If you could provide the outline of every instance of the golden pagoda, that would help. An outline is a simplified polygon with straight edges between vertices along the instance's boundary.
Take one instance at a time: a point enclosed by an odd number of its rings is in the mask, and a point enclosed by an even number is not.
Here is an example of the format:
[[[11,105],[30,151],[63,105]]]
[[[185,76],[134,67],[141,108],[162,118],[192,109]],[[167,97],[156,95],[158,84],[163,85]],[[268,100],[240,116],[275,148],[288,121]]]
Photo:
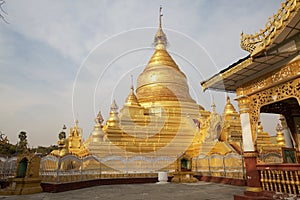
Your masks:
[[[271,161],[273,160],[262,158],[269,153],[276,153],[280,154],[282,145],[279,144],[281,143],[272,143],[271,138],[271,137],[268,133],[263,131],[263,127],[261,123],[262,122],[258,122],[258,126],[256,142],[256,146],[261,158],[260,162],[268,162],[270,163],[275,161]],[[283,137],[283,141],[284,141],[284,137],[280,131],[281,135],[280,140],[281,142]]]
[[[116,103],[112,104],[110,115],[104,127],[108,140],[127,152],[138,153],[153,153],[163,155],[179,155],[186,151],[191,145],[194,138],[199,130],[194,121],[201,121],[201,112],[207,112],[193,100],[190,95],[186,76],[177,65],[166,49],[168,44],[166,36],[162,28],[162,24],[161,20],[162,14],[159,14],[159,27],[154,39],[155,50],[143,72],[138,76],[137,83],[136,95],[132,83],[129,94],[118,115]]]
[[[53,150],[50,155],[61,156],[61,157],[70,154],[77,155],[75,156],[81,157],[89,155],[89,151],[84,147],[82,139],[82,128],[79,128],[78,125],[78,120],[75,121],[75,126],[71,128],[70,127],[68,139],[67,137],[66,139],[66,134],[64,131],[64,130],[59,133],[59,141],[57,142],[58,146],[58,150]],[[66,129],[65,125],[63,129]]]
[[[229,97],[227,95],[227,101],[222,116],[215,111],[216,106],[214,102],[211,104],[212,110],[207,120],[208,125],[204,126],[203,128],[202,135],[205,136],[201,138],[201,142],[199,153],[207,155],[218,154],[223,155],[234,152],[240,154],[242,150],[241,145],[241,127],[239,115],[232,104]]]
[[[102,124],[104,120],[103,121],[103,117],[100,110],[95,119],[95,123],[94,128],[89,137],[84,143],[84,146],[88,146],[89,147],[88,152],[89,150],[89,154],[94,154],[96,151],[97,153],[98,145],[99,143],[103,142],[105,134],[104,133]]]
[[[220,138],[221,141],[232,141],[241,142],[242,138],[242,133],[241,129],[240,118],[239,114],[235,109],[230,100],[229,96],[227,96],[226,104],[224,109],[222,117],[223,119],[223,123],[222,127],[223,127]]]
[[[124,170],[124,162],[126,159],[126,169],[130,170],[142,166],[146,169],[167,170],[174,171],[178,170],[182,160],[192,162],[192,158],[195,158],[201,154],[209,155],[214,154],[224,155],[231,152],[240,153],[240,148],[239,141],[241,133],[240,128],[239,117],[228,97],[223,116],[219,115],[215,110],[215,104],[213,103],[211,112],[205,109],[194,101],[190,95],[186,77],[167,50],[168,43],[166,35],[162,28],[162,16],[160,7],[159,24],[158,29],[155,35],[154,40],[155,49],[153,54],[142,73],[137,77],[137,88],[135,90],[131,76],[131,84],[128,95],[120,110],[115,100],[111,103],[109,116],[105,123],[100,112],[96,115],[94,128],[87,139],[83,143],[82,138],[82,130],[78,126],[78,121],[70,131],[68,139],[64,135],[60,135],[59,146],[59,151],[52,151],[52,155],[56,155],[63,156],[69,154],[74,154],[80,157],[88,155],[93,155],[101,159],[104,165],[108,168],[112,168],[120,171]],[[153,160],[158,157],[166,157],[169,159],[167,163],[161,162],[155,162],[155,166],[150,162],[146,161],[132,162],[127,162],[128,160],[137,158],[139,156]],[[112,157],[120,158],[120,162],[115,163],[108,161]],[[188,162],[187,166],[194,167],[194,164]]]
[[[130,88],[129,93],[120,111],[114,99],[112,103],[109,116],[102,129],[103,133],[99,133],[100,124],[97,119],[94,130],[84,144],[84,145],[91,153],[100,157],[111,155],[116,155],[126,157],[141,155],[153,157],[158,156],[168,156],[178,158],[184,154],[187,157],[195,157],[201,154],[212,154],[216,153],[224,155],[229,152],[236,152],[236,148],[228,143],[236,138],[240,138],[239,116],[232,105],[229,99],[225,107],[223,119],[215,110],[213,103],[212,113],[206,110],[192,99],[190,95],[186,77],[167,50],[168,41],[162,27],[162,16],[160,7],[159,24],[154,39],[155,50],[144,70],[137,78],[137,89],[135,90],[132,81]],[[101,138],[94,142],[95,138],[95,129]],[[221,131],[225,138],[219,142]]]
[[[278,123],[276,130],[277,131],[276,140],[278,145],[281,146],[285,147],[286,145],[284,135],[282,132],[282,128]]]

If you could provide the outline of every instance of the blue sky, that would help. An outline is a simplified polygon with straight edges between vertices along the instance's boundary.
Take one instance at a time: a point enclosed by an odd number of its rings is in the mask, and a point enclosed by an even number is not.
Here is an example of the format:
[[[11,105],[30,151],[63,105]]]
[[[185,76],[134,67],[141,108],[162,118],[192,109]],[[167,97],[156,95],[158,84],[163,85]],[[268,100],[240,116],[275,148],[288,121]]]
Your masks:
[[[79,119],[79,125],[84,129],[84,138],[87,138],[94,125],[93,119],[100,108],[106,120],[111,100],[115,98],[120,108],[124,102],[129,92],[130,84],[130,75],[134,76],[134,87],[138,75],[142,71],[153,52],[153,46],[151,46],[158,22],[158,14],[159,6],[163,5],[163,26],[170,43],[169,51],[183,72],[187,75],[190,86],[190,92],[194,99],[209,111],[213,95],[216,102],[218,112],[222,114],[225,101],[225,94],[210,91],[203,93],[199,83],[208,78],[237,60],[248,54],[239,47],[241,30],[245,33],[254,33],[265,26],[268,17],[276,13],[280,6],[280,0],[237,0],[227,1],[223,0],[177,1],[150,1],[142,0],[120,1],[88,0],[84,1],[70,0],[59,1],[47,0],[8,0],[3,7],[7,13],[6,18],[9,23],[0,22],[0,121],[0,130],[7,135],[11,143],[16,143],[18,134],[22,130],[27,131],[30,146],[56,144],[58,133],[64,123],[71,128],[75,117]],[[235,94],[229,94],[233,98]]]

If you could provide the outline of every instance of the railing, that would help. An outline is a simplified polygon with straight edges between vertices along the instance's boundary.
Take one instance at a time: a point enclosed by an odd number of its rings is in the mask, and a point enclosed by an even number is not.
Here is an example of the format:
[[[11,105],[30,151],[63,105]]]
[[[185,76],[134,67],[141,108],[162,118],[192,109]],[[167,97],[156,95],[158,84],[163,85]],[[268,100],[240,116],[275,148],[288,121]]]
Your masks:
[[[197,158],[193,158],[194,167],[193,165],[193,171],[195,171],[197,175],[208,176],[226,177],[233,178],[239,178],[243,179],[245,176],[245,170],[243,156],[236,153],[228,153],[230,154],[223,155],[213,154],[209,156],[204,155],[200,154]]]
[[[299,194],[300,192],[300,164],[259,164],[258,163],[257,168],[259,171],[260,175],[260,179],[263,190],[278,192],[285,193],[295,194]]]
[[[0,157],[0,180],[6,180],[7,178],[15,176],[17,161],[17,157],[7,158]]]
[[[50,156],[42,157],[40,165],[40,175],[43,182],[57,182],[55,183],[89,180],[101,178],[141,177],[156,177],[158,171],[166,171],[172,174],[176,168],[176,161],[179,157],[161,156],[152,157],[140,156],[127,157],[115,156],[113,155],[101,158],[94,156],[89,156],[81,158],[74,155],[69,155],[62,157]],[[244,178],[244,171],[243,158],[240,154],[231,153],[224,156],[214,154],[210,156],[200,155],[192,160],[192,169],[196,175],[202,175],[217,176],[237,178]],[[0,158],[0,173],[1,179],[6,179],[15,175],[17,163],[16,164],[17,158]]]
[[[49,156],[43,157],[41,161],[40,172],[43,182],[72,182],[77,181],[90,180],[100,178],[107,178],[136,177],[156,177],[158,171],[164,170],[171,173],[175,171],[175,165],[176,157],[161,156],[157,157],[147,157],[143,156],[125,157],[111,155],[103,158],[101,158],[94,156],[88,156],[83,158],[79,158],[73,155],[66,155],[68,156],[61,157]]]

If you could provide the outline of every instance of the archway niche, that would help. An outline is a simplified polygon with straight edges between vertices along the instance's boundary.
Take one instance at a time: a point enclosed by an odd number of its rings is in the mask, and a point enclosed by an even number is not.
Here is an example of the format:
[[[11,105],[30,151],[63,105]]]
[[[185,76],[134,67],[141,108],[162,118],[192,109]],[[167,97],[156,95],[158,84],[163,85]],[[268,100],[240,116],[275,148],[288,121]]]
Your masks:
[[[28,161],[28,160],[26,157],[24,158],[20,161],[18,165],[17,174],[16,178],[24,178],[26,176]]]
[[[299,103],[297,99],[293,97],[291,97],[286,99],[262,106],[260,109],[260,113],[269,113],[280,114],[284,116],[288,127],[293,137],[298,145],[300,141],[300,108]]]

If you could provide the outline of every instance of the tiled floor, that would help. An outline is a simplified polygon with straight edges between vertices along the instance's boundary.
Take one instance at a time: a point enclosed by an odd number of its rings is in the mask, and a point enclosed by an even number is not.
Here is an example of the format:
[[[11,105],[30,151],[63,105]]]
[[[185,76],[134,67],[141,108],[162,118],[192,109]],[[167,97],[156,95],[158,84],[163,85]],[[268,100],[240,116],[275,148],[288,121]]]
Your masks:
[[[174,199],[181,200],[181,199],[188,200],[195,200],[193,199],[202,200],[233,200],[233,194],[242,194],[245,189],[245,187],[211,183],[205,182],[197,182],[199,183],[181,184],[170,183],[164,184],[138,184],[116,185],[106,185],[58,193],[42,193],[29,195],[17,196],[0,196],[0,200],[52,200],[91,200],[95,199],[108,200],[112,199],[129,200],[161,200],[166,199],[170,200]]]

